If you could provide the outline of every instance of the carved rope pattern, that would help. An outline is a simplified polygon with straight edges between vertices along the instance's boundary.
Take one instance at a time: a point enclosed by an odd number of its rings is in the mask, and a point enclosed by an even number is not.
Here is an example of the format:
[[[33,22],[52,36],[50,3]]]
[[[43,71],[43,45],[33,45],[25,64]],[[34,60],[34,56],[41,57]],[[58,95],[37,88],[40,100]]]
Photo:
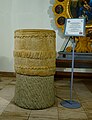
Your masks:
[[[56,55],[55,51],[37,51],[23,50],[16,50],[12,53],[14,53],[14,57],[18,57],[27,58],[42,59],[55,58],[56,56]]]

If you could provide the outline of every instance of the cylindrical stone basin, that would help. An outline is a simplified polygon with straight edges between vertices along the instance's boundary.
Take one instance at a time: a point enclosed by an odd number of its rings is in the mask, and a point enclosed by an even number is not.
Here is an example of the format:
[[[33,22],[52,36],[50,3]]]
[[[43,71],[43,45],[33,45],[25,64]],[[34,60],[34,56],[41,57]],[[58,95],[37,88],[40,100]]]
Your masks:
[[[54,31],[52,30],[41,30],[43,29],[37,30],[30,30],[24,29],[22,30],[16,30],[14,34],[14,66],[16,73],[20,74],[29,75],[37,75],[41,76],[54,75],[55,73],[56,63],[55,65],[56,57],[56,48],[55,37],[56,35]]]
[[[53,105],[55,100],[54,87],[54,77],[56,65],[55,63],[56,61],[56,45],[55,41],[56,35],[54,31],[52,30],[30,30],[24,29],[22,30],[16,30],[14,36],[14,66],[16,74],[16,83],[14,100],[17,105],[24,108],[31,109],[43,109],[49,107]]]

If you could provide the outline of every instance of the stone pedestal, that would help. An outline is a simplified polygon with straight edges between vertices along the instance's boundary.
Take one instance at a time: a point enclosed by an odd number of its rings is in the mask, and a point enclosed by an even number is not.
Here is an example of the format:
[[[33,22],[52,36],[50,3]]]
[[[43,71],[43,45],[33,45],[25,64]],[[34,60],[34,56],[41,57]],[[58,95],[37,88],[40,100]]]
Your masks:
[[[54,103],[55,98],[54,91],[54,76],[48,76],[44,77],[36,76],[29,76],[17,74],[16,77],[17,81],[16,82],[15,97],[14,100],[15,98],[15,102],[18,106],[29,109],[42,109],[52,106]]]

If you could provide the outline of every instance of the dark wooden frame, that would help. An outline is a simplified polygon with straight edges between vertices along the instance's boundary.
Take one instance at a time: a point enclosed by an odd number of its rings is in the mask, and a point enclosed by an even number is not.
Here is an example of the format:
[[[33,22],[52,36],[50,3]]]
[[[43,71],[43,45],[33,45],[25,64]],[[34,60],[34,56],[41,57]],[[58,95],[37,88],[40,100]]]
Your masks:
[[[64,78],[71,77],[71,72],[67,72],[58,70],[58,68],[71,68],[72,62],[72,60],[68,60],[64,59],[66,60],[62,59],[56,59],[56,68],[55,79],[58,78],[62,78],[66,77]],[[74,68],[82,68],[87,69],[88,68],[92,69],[92,60],[75,60],[74,63]],[[86,72],[88,73],[84,72],[74,72],[74,78],[92,78],[92,72]]]

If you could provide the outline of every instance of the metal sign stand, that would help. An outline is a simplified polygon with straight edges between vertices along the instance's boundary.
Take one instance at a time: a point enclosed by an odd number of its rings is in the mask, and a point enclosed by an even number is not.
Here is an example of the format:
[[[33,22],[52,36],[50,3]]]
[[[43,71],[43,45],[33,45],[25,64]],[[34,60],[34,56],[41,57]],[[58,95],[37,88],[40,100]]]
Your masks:
[[[73,47],[71,48],[73,48],[72,51],[72,64],[71,75],[70,88],[70,100],[65,100],[60,103],[61,105],[67,108],[76,108],[74,109],[79,108],[81,107],[81,106],[79,102],[75,101],[72,100],[72,94],[73,84],[73,80],[74,66],[74,56],[75,42],[75,37],[73,37],[72,42]]]

